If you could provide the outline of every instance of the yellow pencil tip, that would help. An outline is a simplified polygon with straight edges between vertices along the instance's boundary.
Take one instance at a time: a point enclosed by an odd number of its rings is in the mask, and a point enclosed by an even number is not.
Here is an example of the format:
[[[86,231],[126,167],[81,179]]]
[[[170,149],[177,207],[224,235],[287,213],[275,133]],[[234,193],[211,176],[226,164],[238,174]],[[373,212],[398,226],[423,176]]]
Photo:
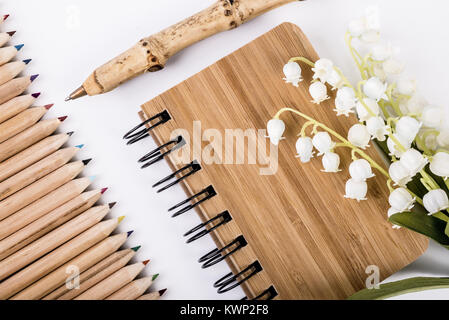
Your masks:
[[[122,216],[118,218],[118,223],[121,223],[125,218],[125,216]]]

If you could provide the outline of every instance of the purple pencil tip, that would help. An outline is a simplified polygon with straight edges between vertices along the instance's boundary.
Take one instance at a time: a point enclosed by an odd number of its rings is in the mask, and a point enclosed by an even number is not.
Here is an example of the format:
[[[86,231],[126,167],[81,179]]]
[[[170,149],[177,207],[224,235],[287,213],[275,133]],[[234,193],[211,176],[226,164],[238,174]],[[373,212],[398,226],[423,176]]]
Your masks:
[[[131,235],[134,231],[128,231],[127,233],[127,237],[130,237]]]
[[[32,82],[40,75],[38,74],[34,75],[33,74],[30,78],[31,83]]]
[[[32,97],[37,99],[41,94],[40,92],[36,93],[31,94]]]

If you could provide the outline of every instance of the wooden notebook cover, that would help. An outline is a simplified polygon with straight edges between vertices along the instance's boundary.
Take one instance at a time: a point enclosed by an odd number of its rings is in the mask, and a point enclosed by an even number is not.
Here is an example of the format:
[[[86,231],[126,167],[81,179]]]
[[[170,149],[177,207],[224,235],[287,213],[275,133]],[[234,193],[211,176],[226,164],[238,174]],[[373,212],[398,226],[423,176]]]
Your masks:
[[[314,158],[310,163],[302,164],[295,156],[295,141],[304,120],[291,114],[282,114],[287,128],[279,147],[279,169],[275,175],[263,176],[259,174],[260,165],[243,165],[202,164],[202,170],[184,181],[183,185],[189,197],[212,184],[219,195],[197,207],[197,211],[203,222],[228,209],[234,220],[218,229],[212,235],[219,249],[243,233],[249,245],[226,260],[234,272],[241,270],[258,259],[264,270],[241,286],[250,299],[273,284],[279,294],[278,299],[342,299],[365,287],[367,265],[379,266],[381,280],[412,262],[424,252],[429,241],[424,237],[404,229],[393,230],[387,218],[389,192],[384,177],[380,174],[369,180],[368,200],[359,202],[343,198],[351,156],[347,149],[338,149],[342,171],[338,173],[323,173],[320,158]],[[245,46],[142,106],[144,119],[168,109],[173,119],[151,132],[158,145],[169,141],[172,131],[179,128],[186,129],[192,138],[193,121],[201,121],[202,129],[216,128],[224,135],[224,129],[245,128],[264,129],[268,120],[282,107],[293,107],[325,123],[344,136],[357,117],[336,117],[331,99],[320,105],[311,104],[307,88],[313,76],[309,67],[303,66],[304,80],[297,89],[283,81],[282,67],[292,56],[304,56],[315,62],[319,58],[307,38],[296,25],[284,23]],[[172,157],[166,157],[173,170],[181,169],[185,164],[174,163]],[[379,163],[383,161],[372,146],[367,152]]]

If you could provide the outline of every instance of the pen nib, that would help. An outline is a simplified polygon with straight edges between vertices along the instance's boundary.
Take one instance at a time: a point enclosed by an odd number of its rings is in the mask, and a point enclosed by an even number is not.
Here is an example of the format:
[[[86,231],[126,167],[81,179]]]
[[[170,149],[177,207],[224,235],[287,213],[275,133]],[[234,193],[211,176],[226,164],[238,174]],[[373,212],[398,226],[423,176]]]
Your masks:
[[[84,96],[88,94],[87,93],[83,87],[81,86],[69,95],[65,100],[66,101],[74,100]]]

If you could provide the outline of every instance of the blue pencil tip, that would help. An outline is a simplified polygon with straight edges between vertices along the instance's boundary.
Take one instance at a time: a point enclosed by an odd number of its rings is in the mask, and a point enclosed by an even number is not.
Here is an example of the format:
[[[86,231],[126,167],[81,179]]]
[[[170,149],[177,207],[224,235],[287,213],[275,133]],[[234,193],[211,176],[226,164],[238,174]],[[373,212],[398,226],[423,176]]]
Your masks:
[[[16,45],[15,47],[17,51],[19,51],[23,48],[24,44],[19,44],[21,45]]]
[[[80,149],[82,149],[84,146],[84,144],[80,144],[80,145],[75,146]]]
[[[30,63],[32,60],[33,59],[26,59],[22,61],[26,64],[26,65]]]

